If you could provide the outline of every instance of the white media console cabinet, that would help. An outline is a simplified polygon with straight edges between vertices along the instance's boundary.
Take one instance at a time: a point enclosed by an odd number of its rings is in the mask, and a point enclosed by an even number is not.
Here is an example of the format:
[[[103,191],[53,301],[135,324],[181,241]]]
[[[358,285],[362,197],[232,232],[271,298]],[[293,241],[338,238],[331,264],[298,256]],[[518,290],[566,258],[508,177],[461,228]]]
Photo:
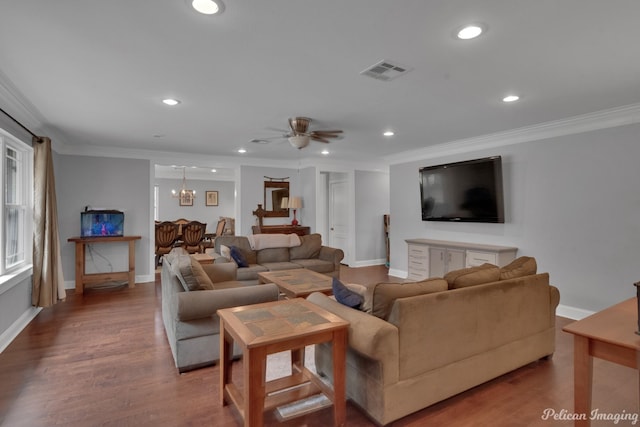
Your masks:
[[[503,266],[516,259],[517,248],[491,245],[448,241],[425,239],[407,239],[408,249],[408,279],[414,281],[423,280],[430,277],[443,277],[447,272],[458,269],[476,266],[487,263]]]

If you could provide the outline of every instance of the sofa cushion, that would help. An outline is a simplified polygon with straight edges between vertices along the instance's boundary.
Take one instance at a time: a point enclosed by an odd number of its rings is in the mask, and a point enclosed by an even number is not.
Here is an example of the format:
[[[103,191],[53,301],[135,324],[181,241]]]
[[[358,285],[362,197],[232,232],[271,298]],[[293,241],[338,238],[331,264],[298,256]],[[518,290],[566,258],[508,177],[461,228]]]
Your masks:
[[[521,277],[532,275],[536,274],[537,270],[537,264],[535,258],[526,256],[521,256],[513,261],[509,264],[505,266],[500,269],[500,280],[504,280]]]
[[[379,283],[367,287],[364,300],[361,309],[366,312],[382,319],[387,320],[394,302],[396,299],[437,292],[448,290],[448,284],[443,278],[431,278],[420,282],[398,283]]]
[[[291,263],[297,266],[293,268],[304,268],[320,273],[331,273],[335,271],[335,266],[333,262],[328,261],[320,259],[292,259]]]
[[[263,272],[270,271],[266,267],[256,264],[251,264],[247,267],[237,269],[237,275],[236,279],[242,281],[254,280],[258,280],[258,273]]]
[[[364,300],[364,297],[356,292],[353,291],[342,283],[338,279],[334,277],[332,281],[332,291],[337,301],[346,306],[353,308],[359,308],[362,304]]]
[[[318,258],[322,244],[322,239],[320,234],[315,233],[309,235],[301,236],[300,238],[301,242],[300,246],[297,246],[289,248],[289,256],[291,260],[299,259],[303,259]]]
[[[208,290],[214,289],[213,284],[208,276],[203,269],[200,263],[188,255],[179,255],[171,266],[175,266],[176,275],[183,286],[185,291]]]
[[[500,269],[495,265],[486,263],[479,266],[460,269],[452,271],[446,274],[443,278],[449,283],[449,289],[455,289],[460,288],[498,281],[500,278]]]
[[[280,248],[269,248],[256,251],[257,261],[258,264],[265,265],[266,263],[279,262],[289,262],[289,247],[282,247]]]
[[[239,268],[240,267],[248,267],[249,265],[242,251],[242,250],[235,246],[231,246],[230,248],[230,252],[231,258],[235,261]]]
[[[287,270],[294,269],[298,269],[301,267],[300,266],[294,263],[288,262],[271,262],[267,263],[264,263],[260,264],[268,270],[271,271]]]

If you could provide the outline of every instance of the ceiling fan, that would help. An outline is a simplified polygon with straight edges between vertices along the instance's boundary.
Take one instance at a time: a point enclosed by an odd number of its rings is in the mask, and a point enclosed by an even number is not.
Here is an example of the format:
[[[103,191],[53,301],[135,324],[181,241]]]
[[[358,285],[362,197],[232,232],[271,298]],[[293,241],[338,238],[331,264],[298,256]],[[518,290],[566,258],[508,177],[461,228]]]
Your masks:
[[[330,143],[329,139],[338,138],[343,131],[341,130],[309,130],[309,124],[313,121],[309,118],[301,117],[288,118],[290,130],[288,131],[283,131],[283,135],[275,137],[252,139],[251,142],[261,144],[265,144],[271,142],[271,140],[285,138],[289,141],[292,146],[299,149],[305,148],[311,140],[324,143]]]

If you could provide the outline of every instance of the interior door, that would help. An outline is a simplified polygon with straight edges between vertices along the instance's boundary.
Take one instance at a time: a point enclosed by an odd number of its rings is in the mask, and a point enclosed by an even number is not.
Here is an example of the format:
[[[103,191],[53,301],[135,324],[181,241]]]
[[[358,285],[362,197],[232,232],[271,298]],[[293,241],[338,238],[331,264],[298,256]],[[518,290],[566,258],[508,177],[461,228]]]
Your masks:
[[[344,262],[348,262],[349,258],[348,249],[348,192],[347,181],[337,181],[329,183],[329,246],[342,249],[345,255]]]

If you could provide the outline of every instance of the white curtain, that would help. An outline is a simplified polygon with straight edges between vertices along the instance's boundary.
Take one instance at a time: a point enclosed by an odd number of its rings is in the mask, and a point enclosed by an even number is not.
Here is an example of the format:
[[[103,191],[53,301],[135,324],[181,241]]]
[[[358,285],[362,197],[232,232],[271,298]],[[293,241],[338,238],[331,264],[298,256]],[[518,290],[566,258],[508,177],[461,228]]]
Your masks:
[[[34,220],[32,305],[40,307],[48,307],[65,298],[64,280],[62,270],[60,242],[59,238],[55,184],[51,146],[51,139],[44,137],[38,139],[34,138]]]

